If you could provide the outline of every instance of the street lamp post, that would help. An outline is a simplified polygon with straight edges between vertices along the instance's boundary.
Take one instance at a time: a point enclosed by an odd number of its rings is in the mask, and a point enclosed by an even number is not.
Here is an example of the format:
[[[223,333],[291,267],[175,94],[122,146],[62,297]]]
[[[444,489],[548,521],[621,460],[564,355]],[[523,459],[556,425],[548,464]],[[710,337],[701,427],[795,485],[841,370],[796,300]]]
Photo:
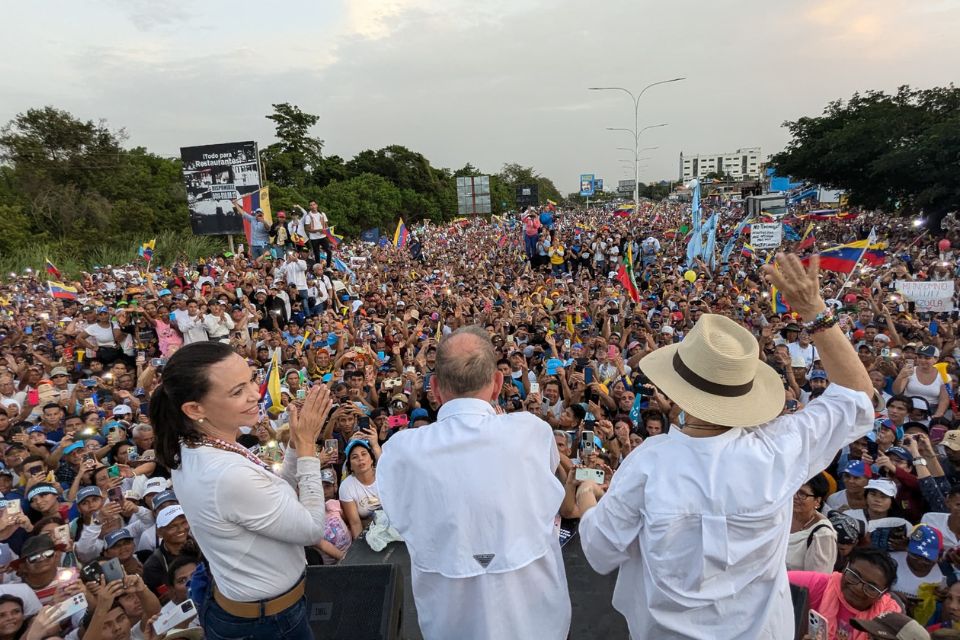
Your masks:
[[[667,80],[660,81],[649,84],[642,89],[639,93],[635,95],[629,90],[623,87],[589,87],[588,90],[600,91],[605,90],[616,90],[625,92],[632,100],[634,104],[635,124],[633,130],[625,129],[615,129],[607,128],[610,130],[623,130],[632,133],[634,137],[634,163],[635,167],[634,176],[635,180],[634,191],[634,199],[635,207],[638,207],[639,201],[639,137],[642,132],[639,128],[639,100],[646,91],[654,86],[681,81],[686,77],[678,77]],[[667,125],[665,124],[654,125],[644,128],[643,130]]]

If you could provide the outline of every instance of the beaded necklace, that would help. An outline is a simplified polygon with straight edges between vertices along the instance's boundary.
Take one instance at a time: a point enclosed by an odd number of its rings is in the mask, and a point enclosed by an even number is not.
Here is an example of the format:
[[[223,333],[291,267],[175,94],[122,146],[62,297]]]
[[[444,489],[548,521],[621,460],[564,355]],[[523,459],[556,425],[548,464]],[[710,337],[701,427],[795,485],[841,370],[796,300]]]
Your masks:
[[[203,436],[199,443],[194,444],[186,443],[189,447],[193,448],[205,446],[225,451],[236,453],[243,456],[251,462],[273,473],[272,467],[250,452],[249,450],[234,443],[230,443],[218,438],[212,438],[208,436]]]

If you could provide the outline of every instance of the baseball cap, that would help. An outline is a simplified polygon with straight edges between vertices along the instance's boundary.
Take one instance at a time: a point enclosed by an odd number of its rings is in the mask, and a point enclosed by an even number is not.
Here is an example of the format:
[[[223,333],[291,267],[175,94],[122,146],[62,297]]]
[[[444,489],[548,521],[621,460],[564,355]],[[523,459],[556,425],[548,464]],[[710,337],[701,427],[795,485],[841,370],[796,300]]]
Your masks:
[[[146,481],[142,494],[145,497],[152,494],[159,494],[165,492],[167,488],[167,483],[165,478],[159,477],[151,478]]]
[[[167,295],[171,295],[171,291],[166,288],[164,288],[158,291],[158,297],[161,297]]]
[[[416,420],[421,419],[428,418],[429,416],[428,412],[422,408],[417,408],[411,412],[410,421],[412,422]]]
[[[66,456],[75,451],[84,449],[84,441],[78,441],[73,443],[64,449],[62,455]]]
[[[914,410],[920,410],[929,413],[930,409],[929,404],[926,399],[918,396],[912,396],[911,399],[911,408]]]
[[[36,425],[31,427],[30,426],[27,430],[28,435],[29,434],[36,433],[45,433],[44,429],[41,425]]]
[[[336,482],[336,475],[335,471],[331,468],[323,468],[321,471],[321,478],[323,483],[332,484]]]
[[[177,518],[185,515],[181,506],[179,505],[173,505],[162,508],[157,515],[156,524],[158,528],[162,528],[168,526]]]
[[[357,446],[361,446],[365,448],[369,451],[372,451],[371,445],[367,440],[363,439],[353,439],[346,445],[344,455],[347,458],[349,458],[350,452]]]
[[[945,433],[941,442],[944,446],[956,451],[960,451],[960,430],[950,430]]]
[[[908,450],[903,447],[899,446],[894,446],[889,448],[886,452],[887,456],[893,455],[898,457],[902,460],[912,464],[913,460],[913,456]]]
[[[64,376],[68,376],[69,374],[66,368],[62,367],[55,367],[51,370],[50,377]]]
[[[179,502],[173,490],[167,490],[169,491],[164,491],[157,494],[153,501],[153,507],[156,511],[161,505],[172,502]]]
[[[115,416],[128,415],[132,415],[133,412],[130,406],[123,404],[121,404],[116,406],[113,410],[113,415]]]
[[[858,477],[870,477],[870,468],[861,460],[850,460],[844,467],[840,473]]]
[[[867,632],[873,638],[884,640],[928,640],[930,635],[919,622],[903,614],[889,611],[880,614],[872,619],[867,620],[854,618],[850,620],[850,624],[856,629]]]
[[[810,373],[807,380],[813,380],[818,379],[827,380],[827,375],[825,371],[821,369],[813,369]]]
[[[939,358],[940,354],[940,350],[936,347],[932,345],[926,345],[917,350],[917,355],[927,357]]]
[[[896,425],[891,419],[877,419],[874,424],[875,428],[888,428],[894,430],[898,429]]]
[[[92,485],[82,487],[77,493],[76,503],[79,504],[89,497],[102,497],[102,493],[98,486]]]
[[[58,496],[60,495],[60,493],[56,486],[50,483],[40,483],[36,485],[28,492],[26,497],[28,502],[31,501],[35,497],[47,494]]]
[[[119,542],[123,540],[133,540],[134,538],[133,534],[126,528],[121,528],[105,535],[104,538],[105,547],[108,549],[112,547]]]
[[[937,562],[943,549],[942,533],[934,527],[924,524],[918,524],[913,530],[910,535],[907,550],[909,554],[916,555],[933,562]]]
[[[897,491],[896,485],[891,480],[877,478],[873,478],[868,481],[865,491],[871,490],[875,490],[891,498],[895,498]]]

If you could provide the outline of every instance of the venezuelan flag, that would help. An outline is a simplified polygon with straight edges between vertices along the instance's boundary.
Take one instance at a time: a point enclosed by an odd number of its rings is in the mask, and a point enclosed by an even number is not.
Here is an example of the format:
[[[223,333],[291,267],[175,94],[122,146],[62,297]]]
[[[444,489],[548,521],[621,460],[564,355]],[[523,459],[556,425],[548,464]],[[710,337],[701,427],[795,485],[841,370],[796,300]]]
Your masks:
[[[61,282],[51,280],[47,282],[48,290],[52,297],[59,299],[76,300],[78,296],[78,290],[74,287],[65,284]]]
[[[150,241],[143,243],[138,250],[138,256],[143,257],[146,262],[151,262],[156,242],[155,238]]]
[[[342,241],[342,236],[339,236],[334,233],[334,227],[327,227],[324,232],[326,238],[330,244],[331,248],[336,249],[339,245],[341,239]]]
[[[268,188],[265,187],[246,195],[241,198],[241,206],[246,213],[253,215],[258,208],[262,210],[264,214],[264,222],[269,225],[272,224],[272,218]],[[244,232],[249,245],[251,236],[251,230],[250,223],[244,220]]]
[[[811,211],[804,215],[799,216],[797,217],[805,219],[807,218],[815,220],[844,220],[856,218],[856,214],[848,212],[842,212],[836,209],[826,209],[824,210],[817,210]]]
[[[401,248],[406,245],[408,238],[408,231],[401,217],[394,235],[393,243],[395,247]]]
[[[744,243],[741,251],[741,255],[748,258],[752,260],[755,259],[756,255],[754,250],[752,246],[748,243]]]
[[[261,400],[267,411],[271,411],[278,413],[283,411],[281,400],[279,361],[280,350],[276,349],[272,358],[264,381],[261,385],[260,390]]]
[[[59,271],[47,257],[45,260],[45,271],[50,274],[59,279],[63,277]]]
[[[813,234],[813,230],[814,226],[812,222],[807,225],[807,227],[800,242],[795,249],[798,251],[802,251],[815,245],[816,239],[815,234]]]
[[[856,242],[829,248],[820,252],[820,268],[826,270],[849,274],[853,271],[856,265],[861,259],[861,253],[863,262],[871,266],[881,266],[885,260],[885,243],[868,244],[869,240],[862,240]],[[808,257],[802,260],[805,267],[809,261]]]
[[[773,313],[778,314],[788,313],[791,309],[784,299],[782,294],[775,286],[771,288],[771,305]]]

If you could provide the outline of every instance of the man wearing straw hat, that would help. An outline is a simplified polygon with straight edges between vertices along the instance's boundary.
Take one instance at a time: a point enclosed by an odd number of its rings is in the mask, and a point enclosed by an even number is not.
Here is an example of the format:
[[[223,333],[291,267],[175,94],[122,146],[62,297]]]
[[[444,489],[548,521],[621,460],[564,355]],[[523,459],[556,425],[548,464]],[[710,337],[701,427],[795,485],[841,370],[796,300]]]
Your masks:
[[[832,385],[800,412],[782,415],[785,392],[777,372],[759,360],[757,341],[748,330],[722,315],[704,314],[682,342],[657,349],[638,364],[658,390],[681,408],[680,428],[648,440],[624,460],[605,495],[595,483],[583,482],[576,489],[576,502],[583,516],[579,527],[584,553],[595,570],[604,573],[620,568],[613,604],[626,617],[632,638],[782,639],[794,637],[793,610],[784,566],[793,502],[802,484],[829,465],[838,449],[869,432],[873,422],[870,378],[819,292],[817,257],[806,271],[796,256],[779,254],[775,265],[765,265],[766,278],[781,290],[812,336]]]

